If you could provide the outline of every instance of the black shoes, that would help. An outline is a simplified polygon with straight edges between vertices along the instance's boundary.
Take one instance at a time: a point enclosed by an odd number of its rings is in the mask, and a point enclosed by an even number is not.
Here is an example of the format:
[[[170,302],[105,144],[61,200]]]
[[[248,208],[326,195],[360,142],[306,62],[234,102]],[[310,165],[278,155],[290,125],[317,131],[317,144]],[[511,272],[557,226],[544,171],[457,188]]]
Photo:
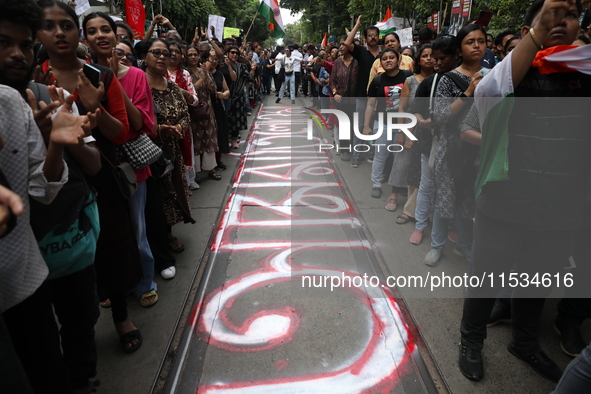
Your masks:
[[[554,361],[549,358],[542,350],[532,354],[527,354],[520,351],[511,343],[510,343],[507,348],[510,353],[516,357],[524,361],[534,368],[537,373],[543,377],[557,384],[563,373]]]
[[[277,98],[275,102],[278,103],[281,101],[281,98]]]
[[[463,344],[460,341],[459,346],[459,364],[460,370],[465,377],[471,380],[478,381],[482,380],[484,373],[483,364],[480,350]]]
[[[554,329],[557,334],[561,337],[561,348],[564,353],[572,357],[577,357],[580,353],[586,346],[586,344],[581,335],[580,328],[577,326],[565,324],[557,319],[554,323]]]
[[[501,307],[495,302],[495,304],[492,310],[488,321],[486,327],[491,327],[497,324],[502,323],[511,323],[511,313],[510,309]]]

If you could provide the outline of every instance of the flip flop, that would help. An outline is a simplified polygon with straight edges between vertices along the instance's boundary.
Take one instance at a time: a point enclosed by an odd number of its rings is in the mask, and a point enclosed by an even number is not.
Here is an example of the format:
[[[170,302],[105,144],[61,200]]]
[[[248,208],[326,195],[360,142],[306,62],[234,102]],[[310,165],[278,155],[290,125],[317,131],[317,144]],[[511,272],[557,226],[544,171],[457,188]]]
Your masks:
[[[106,300],[99,303],[100,306],[104,308],[110,308],[112,304],[111,305],[111,301],[110,299],[106,299]]]
[[[153,290],[148,292],[141,295],[140,298],[140,302],[141,306],[146,307],[150,307],[154,305],[158,302],[158,294]],[[153,297],[152,301],[147,300],[151,297]]]
[[[124,353],[132,353],[138,350],[142,346],[143,340],[139,328],[126,333],[120,336],[120,342]],[[133,343],[130,347],[126,347],[127,344],[131,344],[134,339],[138,341],[134,346]]]
[[[399,215],[396,220],[396,223],[401,225],[406,224],[412,220],[414,218],[412,218],[408,216],[403,214],[404,215]]]

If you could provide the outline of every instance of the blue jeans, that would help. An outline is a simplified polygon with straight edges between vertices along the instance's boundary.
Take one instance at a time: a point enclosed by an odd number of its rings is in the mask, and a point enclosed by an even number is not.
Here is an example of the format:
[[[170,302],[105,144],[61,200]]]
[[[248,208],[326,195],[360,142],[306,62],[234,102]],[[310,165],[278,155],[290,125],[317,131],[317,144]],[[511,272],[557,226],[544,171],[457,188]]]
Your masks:
[[[136,240],[138,244],[138,248],[142,270],[142,277],[135,289],[135,293],[136,297],[140,297],[141,295],[158,288],[153,280],[154,276],[154,259],[148,242],[146,233],[145,214],[144,215],[147,192],[146,182],[144,181],[138,185],[137,191],[129,200],[129,204],[134,234]]]
[[[356,106],[355,110],[358,114],[358,129],[360,133],[363,133],[364,126],[365,112],[367,105],[367,97],[361,97],[356,99]],[[367,143],[370,141],[365,141],[361,140],[357,137],[353,131],[351,132],[354,146]],[[361,158],[361,152],[360,152],[353,151],[353,158]],[[375,182],[374,183],[374,187],[376,187]],[[378,143],[375,140],[374,143]],[[381,182],[379,185],[381,186]],[[353,125],[350,126],[353,127]],[[382,170],[383,173],[383,167]]]
[[[417,202],[415,214],[416,224],[415,226],[416,230],[423,231],[427,227],[432,187],[432,170],[428,165],[429,156],[425,154],[421,154],[421,178],[417,198]]]
[[[434,249],[443,249],[448,236],[449,225],[454,219],[444,219],[439,215],[437,206],[435,206],[433,218],[433,224],[431,238],[432,238],[431,247]],[[465,219],[457,215],[455,219],[457,224],[458,236],[457,249],[462,250],[471,250],[472,240],[472,229],[473,221],[470,219]]]
[[[295,76],[292,72],[292,75],[286,76],[280,90],[279,97],[280,99],[284,97],[285,90],[287,86],[288,82],[290,85],[290,98],[295,101]]]
[[[386,128],[385,124],[382,133],[378,139],[373,142],[374,154],[371,176],[372,183],[374,188],[381,188],[381,180],[383,175],[386,162],[391,153],[388,149],[388,146],[394,144],[398,132],[392,132],[392,141],[387,138]],[[355,137],[355,144],[369,145],[369,141],[364,141]],[[362,152],[355,152],[354,157],[359,157]],[[394,152],[398,150],[397,147],[392,147]]]
[[[591,390],[591,345],[589,345],[574,359],[569,363],[564,372],[555,389],[551,394],[580,394],[589,393]]]

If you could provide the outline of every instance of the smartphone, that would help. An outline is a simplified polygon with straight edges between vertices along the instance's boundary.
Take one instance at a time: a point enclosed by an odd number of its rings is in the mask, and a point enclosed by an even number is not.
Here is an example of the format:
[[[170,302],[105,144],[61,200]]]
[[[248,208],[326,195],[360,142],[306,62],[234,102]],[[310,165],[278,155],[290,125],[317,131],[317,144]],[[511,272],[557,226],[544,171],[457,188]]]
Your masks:
[[[94,87],[98,88],[99,86],[101,75],[101,71],[98,69],[88,64],[84,64],[83,69],[83,71],[85,75],[90,81]]]
[[[481,10],[479,12],[477,20],[476,19],[475,24],[480,26],[486,29],[493,15],[493,11],[489,11]]]

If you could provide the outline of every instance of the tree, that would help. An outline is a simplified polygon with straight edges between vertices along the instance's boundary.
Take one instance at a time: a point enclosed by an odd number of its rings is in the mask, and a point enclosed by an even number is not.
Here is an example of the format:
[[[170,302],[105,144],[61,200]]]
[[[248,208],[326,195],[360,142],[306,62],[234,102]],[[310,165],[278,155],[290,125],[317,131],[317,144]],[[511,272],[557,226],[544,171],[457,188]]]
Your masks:
[[[191,40],[193,36],[195,27],[200,26],[207,26],[208,14],[217,14],[218,11],[213,2],[206,0],[167,0],[162,2],[162,14],[170,20],[185,40]]]

